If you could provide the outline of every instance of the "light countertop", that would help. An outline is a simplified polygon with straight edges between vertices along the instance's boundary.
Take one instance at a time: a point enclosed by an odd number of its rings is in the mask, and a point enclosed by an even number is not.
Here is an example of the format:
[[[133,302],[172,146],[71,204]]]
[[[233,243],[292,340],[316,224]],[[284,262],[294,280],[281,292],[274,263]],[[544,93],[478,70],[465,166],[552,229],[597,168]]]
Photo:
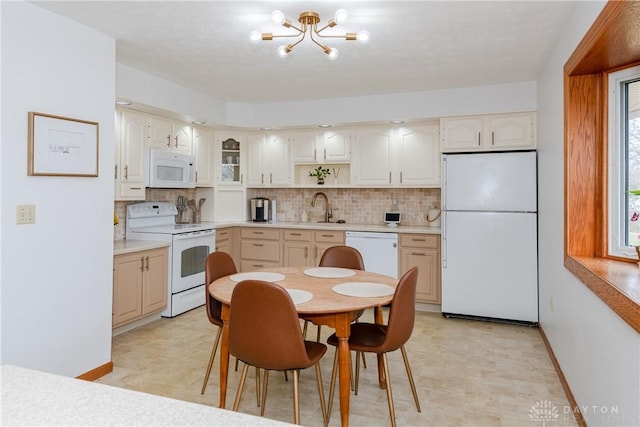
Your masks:
[[[291,424],[194,403],[139,392],[14,366],[5,365],[0,367],[2,390],[2,407],[0,425],[23,426],[192,426],[287,426]]]
[[[114,241],[114,255],[120,255],[135,252],[165,247],[169,247],[169,242],[156,241],[144,240],[127,240],[123,239]]]
[[[401,225],[397,227],[390,227],[383,224],[360,224],[348,223],[340,224],[336,223],[300,222],[279,222],[275,223],[267,222],[229,222],[225,223],[214,223],[216,228],[222,228],[235,226],[250,227],[288,228],[303,229],[326,230],[355,231],[387,232],[396,233],[439,234],[442,232],[439,227],[417,226],[407,225]]]

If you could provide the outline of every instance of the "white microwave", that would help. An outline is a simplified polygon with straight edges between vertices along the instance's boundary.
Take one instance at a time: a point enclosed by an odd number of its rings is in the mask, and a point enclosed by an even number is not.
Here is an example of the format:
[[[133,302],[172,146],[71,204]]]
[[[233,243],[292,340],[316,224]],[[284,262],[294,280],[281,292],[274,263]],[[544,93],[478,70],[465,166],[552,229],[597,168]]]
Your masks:
[[[195,188],[195,157],[190,155],[175,153],[158,149],[150,149],[149,153],[148,172],[147,187],[152,188]]]

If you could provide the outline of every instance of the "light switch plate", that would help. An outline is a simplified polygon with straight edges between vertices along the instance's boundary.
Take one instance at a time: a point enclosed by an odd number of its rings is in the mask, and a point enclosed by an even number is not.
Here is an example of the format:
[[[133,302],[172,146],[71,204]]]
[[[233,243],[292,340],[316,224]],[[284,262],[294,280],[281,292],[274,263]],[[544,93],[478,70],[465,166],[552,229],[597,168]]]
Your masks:
[[[35,224],[35,205],[18,205],[16,209],[16,224]]]

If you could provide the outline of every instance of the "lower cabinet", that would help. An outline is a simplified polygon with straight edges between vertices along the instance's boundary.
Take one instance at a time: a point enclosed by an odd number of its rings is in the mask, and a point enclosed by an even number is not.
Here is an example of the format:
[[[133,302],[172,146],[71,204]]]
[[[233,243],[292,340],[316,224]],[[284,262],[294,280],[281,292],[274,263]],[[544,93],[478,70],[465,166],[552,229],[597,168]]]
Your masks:
[[[319,265],[320,260],[325,250],[330,247],[338,245],[344,245],[345,239],[344,232],[340,231],[334,231],[325,230],[321,231],[314,231],[314,250],[315,266]]]
[[[279,229],[249,227],[240,229],[240,271],[244,272],[251,271],[262,268],[275,267],[279,267],[281,264],[280,256],[281,252],[280,231]]]
[[[283,232],[283,261],[284,266],[317,266],[324,251],[329,247],[344,244],[344,232],[328,230],[324,231],[318,231],[303,229],[285,229]]]
[[[231,238],[231,228],[227,228],[225,229],[216,229],[216,236],[215,249],[216,251],[225,252],[232,255]]]
[[[419,273],[416,294],[416,298],[417,302],[436,304],[441,304],[441,285],[440,262],[440,235],[412,234],[400,234],[399,238],[400,248],[400,273],[403,274],[413,267],[418,267]]]
[[[166,308],[167,304],[168,270],[168,250],[166,247],[118,255],[114,257],[113,309],[112,326],[116,327],[162,310]]]

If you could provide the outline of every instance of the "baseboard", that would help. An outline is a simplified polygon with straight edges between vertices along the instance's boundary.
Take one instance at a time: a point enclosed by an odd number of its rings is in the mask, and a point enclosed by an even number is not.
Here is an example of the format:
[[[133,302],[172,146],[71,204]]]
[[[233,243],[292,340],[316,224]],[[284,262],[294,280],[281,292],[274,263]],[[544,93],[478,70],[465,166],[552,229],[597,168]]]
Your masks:
[[[566,396],[572,409],[572,415],[575,417],[576,421],[580,427],[587,427],[587,424],[568,384],[557,359],[556,358],[552,348],[543,330],[542,326],[538,325],[538,329],[547,350],[550,358],[559,378]]]
[[[93,381],[98,379],[105,375],[110,374],[113,370],[113,362],[109,361],[109,362],[92,370],[78,376],[75,378],[89,381]]]

